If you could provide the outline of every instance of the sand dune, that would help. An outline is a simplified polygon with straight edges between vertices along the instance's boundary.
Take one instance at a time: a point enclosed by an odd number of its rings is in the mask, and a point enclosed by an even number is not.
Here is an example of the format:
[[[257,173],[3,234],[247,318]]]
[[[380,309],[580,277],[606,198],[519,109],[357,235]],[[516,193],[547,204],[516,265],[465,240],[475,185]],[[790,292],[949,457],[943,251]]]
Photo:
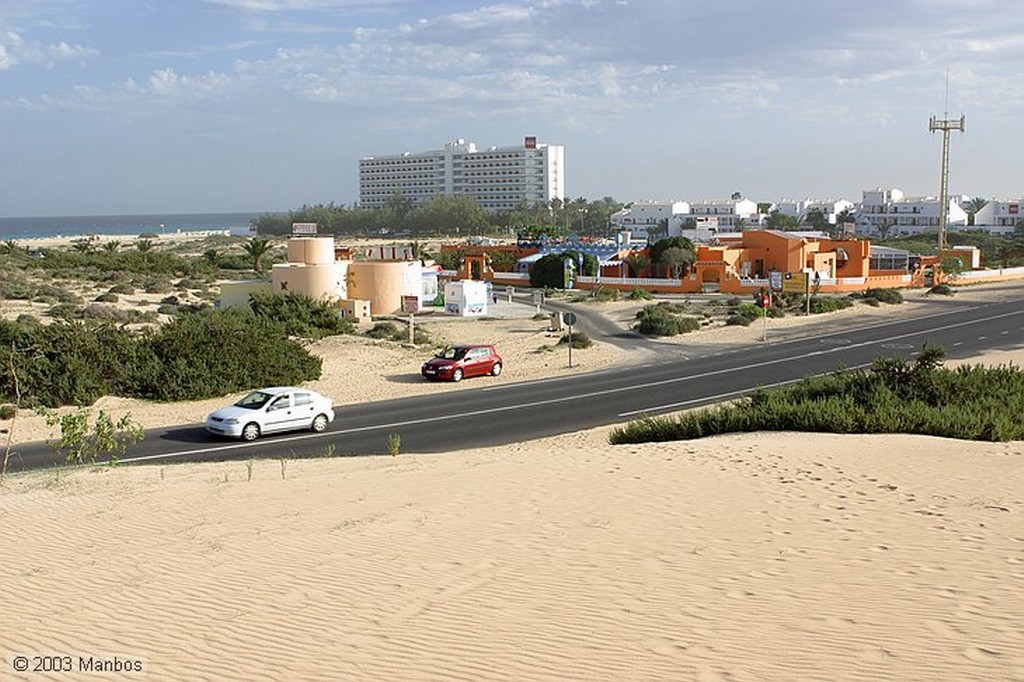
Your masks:
[[[309,680],[1024,680],[1024,443],[988,444],[924,437],[757,433],[665,444],[609,446],[605,428],[513,445],[446,454],[131,467],[13,475],[0,490],[0,622],[2,679]],[[66,655],[73,672],[18,674],[19,656]],[[115,662],[141,665],[142,673],[93,673],[79,669],[90,661]],[[521,331],[521,363],[549,354],[532,355],[544,332]],[[332,347],[331,357],[360,359],[362,349]],[[986,361],[1020,363],[1021,352],[1005,351]],[[396,379],[375,384],[402,393],[411,385]]]
[[[1022,444],[992,445],[916,437],[756,434],[659,445],[608,447],[604,429],[518,445],[441,455],[251,463],[240,463],[128,468],[16,477],[0,497],[7,549],[0,571],[0,623],[8,667],[14,655],[55,653],[140,659],[149,679],[558,680],[684,679],[715,680],[1010,680],[1024,676],[1024,549]]]

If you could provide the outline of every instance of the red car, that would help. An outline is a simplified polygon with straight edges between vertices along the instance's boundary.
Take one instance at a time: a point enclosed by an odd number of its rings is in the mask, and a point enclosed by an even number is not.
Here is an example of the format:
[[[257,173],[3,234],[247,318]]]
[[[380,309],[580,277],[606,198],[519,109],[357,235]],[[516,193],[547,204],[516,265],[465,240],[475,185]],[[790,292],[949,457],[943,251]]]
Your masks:
[[[502,360],[492,345],[457,345],[447,347],[438,352],[435,357],[424,363],[421,368],[421,372],[424,377],[430,379],[449,380],[457,382],[466,377],[490,374],[497,377],[502,371]]]

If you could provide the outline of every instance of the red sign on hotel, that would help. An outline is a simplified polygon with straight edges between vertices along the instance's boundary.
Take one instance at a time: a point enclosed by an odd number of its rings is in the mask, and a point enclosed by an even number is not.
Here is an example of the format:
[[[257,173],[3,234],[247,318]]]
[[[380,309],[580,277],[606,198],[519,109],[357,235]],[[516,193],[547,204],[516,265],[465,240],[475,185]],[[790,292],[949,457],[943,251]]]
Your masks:
[[[537,149],[537,141],[535,136],[527,136],[524,140],[524,147],[527,149]]]

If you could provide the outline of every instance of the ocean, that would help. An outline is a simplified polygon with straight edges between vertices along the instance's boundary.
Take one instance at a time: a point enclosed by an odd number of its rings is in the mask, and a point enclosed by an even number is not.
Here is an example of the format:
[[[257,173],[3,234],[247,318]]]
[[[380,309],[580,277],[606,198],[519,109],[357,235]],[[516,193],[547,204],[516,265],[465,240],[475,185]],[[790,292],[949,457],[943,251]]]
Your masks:
[[[0,218],[0,241],[47,237],[69,237],[93,235],[121,235],[135,237],[142,233],[166,234],[212,230],[229,230],[232,235],[246,236],[250,234],[250,222],[262,213],[248,213],[170,214],[137,215],[79,216]]]

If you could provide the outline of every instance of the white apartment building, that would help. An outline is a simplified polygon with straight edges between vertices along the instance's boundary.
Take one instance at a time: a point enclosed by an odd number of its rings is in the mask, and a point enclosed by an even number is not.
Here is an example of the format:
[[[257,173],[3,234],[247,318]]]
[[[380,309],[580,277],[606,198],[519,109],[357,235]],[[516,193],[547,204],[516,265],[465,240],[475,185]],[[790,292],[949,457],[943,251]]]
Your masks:
[[[548,204],[554,199],[565,200],[564,148],[558,145],[538,144],[535,137],[527,136],[522,145],[478,150],[475,143],[459,139],[449,142],[440,150],[363,158],[359,160],[360,204],[363,208],[383,208],[391,196],[399,194],[417,205],[439,196],[469,195],[475,198],[480,206],[490,212],[512,210],[524,202],[531,206],[539,203]]]
[[[629,231],[635,238],[646,239],[656,235],[661,237],[678,235],[681,230],[683,219],[690,214],[690,206],[688,202],[679,201],[663,202],[648,200],[640,200],[631,203],[610,217],[610,221],[616,229]]]
[[[935,197],[907,197],[898,189],[883,190],[864,190],[862,203],[857,211],[857,232],[864,234],[885,234],[891,236],[936,232],[939,228],[939,200]],[[968,216],[955,198],[950,198],[947,214],[947,229],[963,229],[967,224]]]
[[[690,215],[684,217],[684,221],[688,224],[704,222],[702,219],[713,219],[720,231],[733,231],[739,229],[743,226],[750,227],[755,227],[763,223],[763,217],[758,211],[757,203],[749,199],[742,198],[738,199],[705,200],[690,202]]]
[[[617,229],[629,231],[634,237],[652,240],[668,237],[684,236],[695,242],[705,242],[713,240],[718,234],[733,232],[744,227],[757,227],[763,223],[764,216],[758,213],[757,203],[748,199],[722,199],[724,200],[676,201],[669,202],[646,200],[635,201],[611,216],[611,222]]]
[[[976,212],[974,220],[974,228],[982,230],[987,230],[993,233],[1002,234],[1012,233],[1018,223],[1024,219],[1024,199],[1015,199],[999,200],[991,199],[986,205]]]
[[[855,208],[855,204],[851,201],[843,199],[834,200],[830,199],[813,199],[791,200],[785,199],[775,204],[774,208],[784,215],[796,218],[804,218],[813,210],[818,210],[827,220],[829,224],[833,225],[837,224],[837,216],[847,210],[852,212]]]

